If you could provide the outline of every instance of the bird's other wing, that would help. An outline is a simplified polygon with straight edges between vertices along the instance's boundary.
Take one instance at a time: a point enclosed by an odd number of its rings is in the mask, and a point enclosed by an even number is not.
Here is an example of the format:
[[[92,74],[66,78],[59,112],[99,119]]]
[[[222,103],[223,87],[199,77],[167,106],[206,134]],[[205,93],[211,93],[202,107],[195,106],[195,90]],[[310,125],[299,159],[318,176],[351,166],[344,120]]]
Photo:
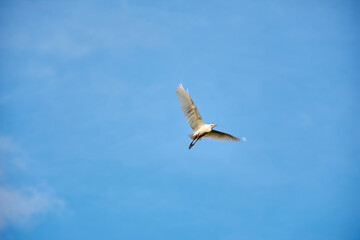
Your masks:
[[[194,131],[198,129],[201,126],[205,124],[200,115],[194,103],[190,97],[188,93],[183,87],[181,84],[177,87],[176,91],[180,104],[181,110],[183,111],[188,123],[190,126]]]
[[[229,141],[233,141],[238,142],[240,139],[229,134],[214,130],[213,130],[209,132],[203,137],[216,140]]]

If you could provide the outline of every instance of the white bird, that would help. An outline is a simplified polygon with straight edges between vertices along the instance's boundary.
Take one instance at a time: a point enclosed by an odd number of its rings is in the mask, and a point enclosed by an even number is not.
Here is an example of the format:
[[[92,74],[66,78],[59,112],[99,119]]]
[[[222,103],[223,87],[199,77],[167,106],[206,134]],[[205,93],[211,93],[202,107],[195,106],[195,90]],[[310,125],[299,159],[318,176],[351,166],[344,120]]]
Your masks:
[[[218,140],[233,141],[237,142],[241,140],[242,141],[246,141],[246,138],[242,138],[240,139],[229,134],[214,130],[212,129],[218,124],[205,124],[198,111],[188,92],[183,87],[181,83],[176,90],[180,104],[181,110],[183,111],[188,123],[193,130],[193,133],[188,136],[192,139],[192,141],[189,146],[190,150],[195,144],[195,143],[203,137]]]

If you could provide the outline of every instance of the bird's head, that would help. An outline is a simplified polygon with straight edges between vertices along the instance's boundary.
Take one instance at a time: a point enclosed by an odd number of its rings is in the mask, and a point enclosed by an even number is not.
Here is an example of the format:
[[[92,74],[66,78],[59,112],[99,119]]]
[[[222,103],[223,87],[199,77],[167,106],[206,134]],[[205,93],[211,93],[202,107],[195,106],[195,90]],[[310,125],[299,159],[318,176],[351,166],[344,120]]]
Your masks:
[[[213,128],[219,124],[210,124],[211,128]]]

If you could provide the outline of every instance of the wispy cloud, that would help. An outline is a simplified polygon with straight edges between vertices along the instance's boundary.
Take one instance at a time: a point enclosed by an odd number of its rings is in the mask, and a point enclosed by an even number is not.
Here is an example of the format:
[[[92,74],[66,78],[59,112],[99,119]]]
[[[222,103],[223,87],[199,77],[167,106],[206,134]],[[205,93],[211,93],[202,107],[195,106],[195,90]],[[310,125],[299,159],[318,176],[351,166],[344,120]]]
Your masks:
[[[146,17],[146,12],[141,12],[140,17],[136,13],[142,9],[136,9],[136,11],[129,6],[123,6],[116,10],[104,7],[96,8],[87,7],[89,3],[80,3],[76,4],[35,2],[31,4],[25,3],[14,6],[10,4],[3,18],[7,20],[4,25],[0,30],[4,34],[0,39],[0,48],[5,48],[19,51],[32,52],[59,56],[69,58],[77,58],[82,57],[98,49],[124,50],[133,47],[140,47],[149,48],[161,45],[166,37],[163,29],[155,22],[149,21]],[[11,16],[16,13],[24,18],[31,17],[32,21],[25,24],[19,24],[18,19]],[[50,18],[41,16],[40,11],[46,11],[52,13]],[[80,13],[84,17],[81,19],[77,18]],[[79,14],[72,14],[75,12]]]
[[[65,209],[65,201],[57,197],[51,187],[40,187],[36,184],[22,184],[21,181],[15,185],[10,181],[7,180],[7,177],[16,175],[18,178],[24,174],[23,169],[28,167],[21,159],[20,148],[12,141],[10,137],[0,136],[0,155],[2,160],[0,165],[2,168],[1,172],[0,201],[0,231],[5,230],[8,226],[23,227],[33,227],[37,222],[38,217],[47,215],[48,213],[61,212]],[[31,171],[31,168],[26,170]]]
[[[10,138],[2,136],[0,136],[0,150],[1,154],[3,152],[12,152],[16,150],[16,148],[14,144],[12,142]]]
[[[21,227],[32,225],[35,223],[34,218],[40,215],[43,215],[49,212],[53,212],[60,209],[64,209],[64,202],[60,199],[54,196],[49,192],[40,191],[34,188],[29,188],[21,190],[14,189],[8,188],[0,187],[0,197],[1,201],[0,210],[0,231],[10,225]]]

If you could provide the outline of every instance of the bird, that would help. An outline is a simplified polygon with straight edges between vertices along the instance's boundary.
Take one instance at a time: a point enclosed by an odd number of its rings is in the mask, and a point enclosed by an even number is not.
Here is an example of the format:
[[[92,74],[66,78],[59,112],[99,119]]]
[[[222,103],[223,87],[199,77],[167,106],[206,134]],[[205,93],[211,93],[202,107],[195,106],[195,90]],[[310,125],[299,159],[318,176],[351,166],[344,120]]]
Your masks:
[[[246,138],[238,138],[226,133],[218,131],[213,129],[215,127],[219,124],[205,124],[205,123],[200,115],[198,110],[196,106],[190,96],[187,90],[183,88],[182,84],[179,84],[176,89],[176,91],[179,101],[180,107],[186,118],[188,123],[194,132],[188,136],[192,139],[192,141],[189,146],[189,150],[194,146],[197,141],[202,139],[203,137],[213,139],[215,140],[232,141],[236,142],[241,141],[246,141]]]

